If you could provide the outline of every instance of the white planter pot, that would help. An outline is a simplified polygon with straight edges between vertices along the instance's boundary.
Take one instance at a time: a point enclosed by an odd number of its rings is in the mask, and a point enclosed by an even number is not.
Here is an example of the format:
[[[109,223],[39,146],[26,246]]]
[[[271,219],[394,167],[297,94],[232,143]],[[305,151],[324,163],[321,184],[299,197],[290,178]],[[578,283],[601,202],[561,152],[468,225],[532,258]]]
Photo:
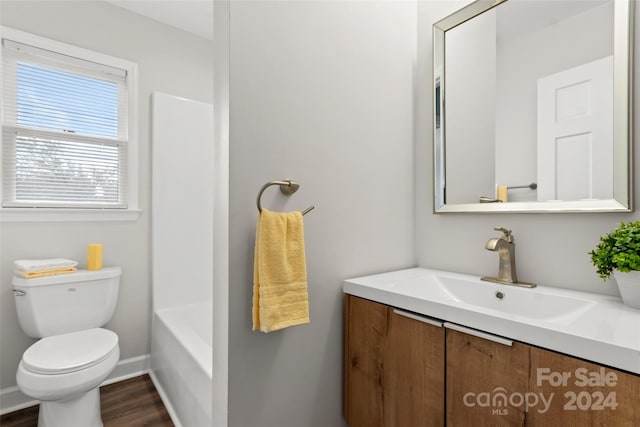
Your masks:
[[[627,273],[616,271],[613,274],[616,280],[623,302],[626,306],[631,307],[636,309],[640,309],[640,271],[631,271]]]

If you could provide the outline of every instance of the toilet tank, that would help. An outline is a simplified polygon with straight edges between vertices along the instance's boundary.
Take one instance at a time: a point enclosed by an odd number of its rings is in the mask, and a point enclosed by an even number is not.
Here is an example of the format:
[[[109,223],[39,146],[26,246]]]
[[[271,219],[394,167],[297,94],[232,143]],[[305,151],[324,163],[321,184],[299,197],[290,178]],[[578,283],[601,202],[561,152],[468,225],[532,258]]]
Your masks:
[[[112,317],[116,307],[121,271],[120,267],[111,267],[93,271],[82,270],[72,273],[29,279],[14,277],[12,281],[17,312],[20,325],[24,332],[31,337],[39,338],[93,328],[100,327],[106,324]]]

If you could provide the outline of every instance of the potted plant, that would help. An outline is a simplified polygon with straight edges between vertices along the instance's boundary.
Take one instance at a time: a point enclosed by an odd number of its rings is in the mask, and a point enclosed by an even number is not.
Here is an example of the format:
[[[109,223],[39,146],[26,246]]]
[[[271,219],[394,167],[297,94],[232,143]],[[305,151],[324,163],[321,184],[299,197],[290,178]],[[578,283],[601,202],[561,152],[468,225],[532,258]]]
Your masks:
[[[640,221],[625,223],[621,223],[616,229],[601,237],[599,242],[595,249],[589,252],[592,263],[596,268],[598,274],[604,281],[613,275],[618,285],[624,304],[640,310]]]

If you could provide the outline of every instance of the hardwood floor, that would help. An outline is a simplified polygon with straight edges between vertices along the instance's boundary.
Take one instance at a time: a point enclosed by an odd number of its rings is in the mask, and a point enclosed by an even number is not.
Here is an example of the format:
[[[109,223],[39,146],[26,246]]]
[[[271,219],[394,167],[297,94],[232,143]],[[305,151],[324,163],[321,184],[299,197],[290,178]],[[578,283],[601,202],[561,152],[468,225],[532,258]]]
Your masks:
[[[162,427],[170,427],[174,426],[149,376],[145,375],[105,386],[100,388],[102,415],[104,427],[141,427],[145,426]],[[0,417],[0,427],[37,427],[38,406],[34,406],[7,414]],[[67,426],[71,427],[84,427],[82,426]]]

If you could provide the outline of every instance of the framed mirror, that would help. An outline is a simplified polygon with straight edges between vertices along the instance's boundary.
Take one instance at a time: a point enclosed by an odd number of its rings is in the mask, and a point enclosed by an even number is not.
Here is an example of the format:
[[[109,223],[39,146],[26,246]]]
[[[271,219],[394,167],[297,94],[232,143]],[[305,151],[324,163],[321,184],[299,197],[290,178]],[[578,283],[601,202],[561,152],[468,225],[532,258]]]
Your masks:
[[[632,46],[633,0],[478,0],[433,25],[434,161],[434,212],[623,212],[632,210]]]

